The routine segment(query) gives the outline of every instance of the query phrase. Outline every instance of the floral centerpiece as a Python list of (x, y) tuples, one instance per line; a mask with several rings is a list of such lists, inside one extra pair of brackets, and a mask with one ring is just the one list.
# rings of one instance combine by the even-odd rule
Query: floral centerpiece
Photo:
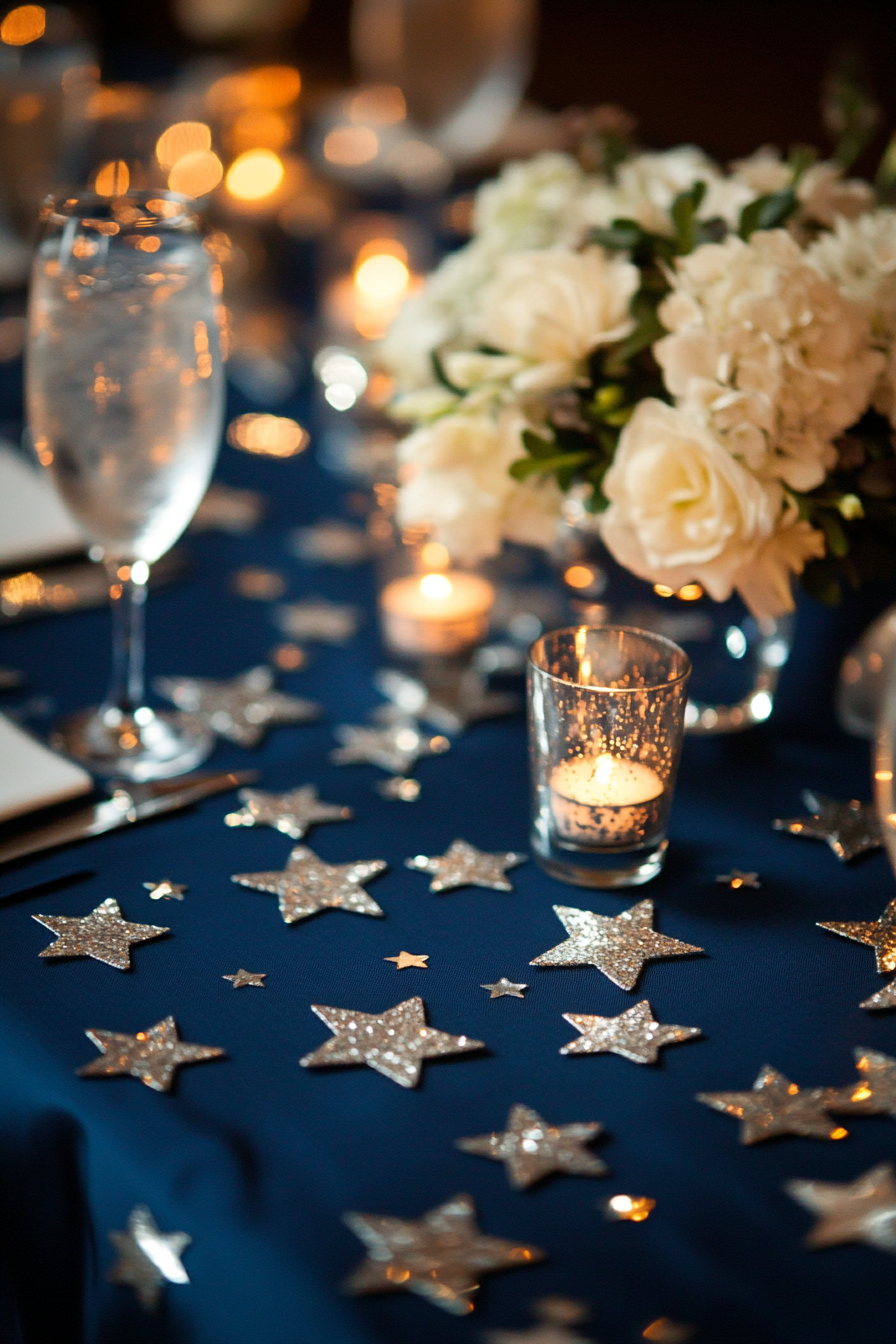
[(674, 590), (694, 582), (720, 602), (737, 591), (756, 617), (775, 617), (792, 610), (795, 575), (815, 595), (834, 602), (843, 586), (891, 569), (896, 545), (896, 210), (882, 202), (896, 180), (896, 154), (888, 149), (876, 188), (847, 176), (843, 160), (822, 161), (803, 148), (786, 158), (767, 148), (722, 170), (697, 148), (637, 153), (616, 126), (602, 138), (602, 164), (587, 169), (572, 154), (548, 153), (509, 166), (476, 193), (472, 240), (447, 257), (403, 309), (382, 345), (382, 356), (398, 382), (393, 414), (415, 426), (400, 443), (399, 521), (427, 525), (462, 563), (496, 555), (504, 539), (549, 547), (569, 492), (584, 498), (610, 554), (634, 575)]

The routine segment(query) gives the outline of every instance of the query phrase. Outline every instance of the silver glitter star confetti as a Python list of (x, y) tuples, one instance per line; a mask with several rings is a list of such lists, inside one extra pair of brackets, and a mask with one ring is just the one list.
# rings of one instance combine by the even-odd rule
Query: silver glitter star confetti
[(136, 1205), (129, 1216), (126, 1231), (109, 1231), (109, 1239), (117, 1253), (117, 1260), (106, 1275), (109, 1281), (133, 1288), (142, 1307), (149, 1312), (157, 1311), (165, 1281), (180, 1284), (190, 1283), (181, 1260), (182, 1253), (192, 1243), (192, 1237), (183, 1232), (161, 1233), (147, 1205)]
[(292, 639), (335, 644), (345, 643), (353, 637), (359, 625), (360, 613), (355, 606), (332, 603), (323, 599), (314, 599), (284, 604), (275, 609), (274, 618), (276, 624), (283, 634)]
[(896, 1059), (876, 1050), (856, 1046), (854, 1052), (855, 1064), (861, 1078), (855, 1085), (837, 1089), (827, 1089), (825, 1104), (827, 1109), (836, 1113), (867, 1115), (884, 1114), (896, 1119)]
[(846, 1138), (847, 1131), (833, 1122), (825, 1112), (829, 1091), (824, 1088), (800, 1088), (772, 1067), (765, 1065), (761, 1070), (751, 1090), (697, 1094), (696, 1100), (712, 1108), (741, 1120), (740, 1142), (746, 1145), (782, 1135), (794, 1135), (828, 1140)]
[(553, 1173), (560, 1172), (570, 1175), (599, 1176), (608, 1173), (607, 1164), (585, 1149), (603, 1130), (598, 1122), (581, 1122), (562, 1125), (550, 1125), (534, 1109), (522, 1104), (514, 1104), (509, 1111), (506, 1131), (455, 1140), (455, 1146), (464, 1152), (502, 1162), (505, 1166), (509, 1183), (515, 1189), (523, 1189)]
[(733, 890), (745, 888), (759, 889), (761, 885), (758, 872), (745, 872), (733, 868), (729, 873), (718, 875), (715, 879), (717, 883), (725, 884)]
[(339, 725), (333, 730), (341, 745), (330, 753), (330, 762), (337, 765), (358, 764), (373, 764), (395, 775), (406, 776), (419, 759), (444, 753), (450, 749), (450, 743), (446, 737), (425, 732), (413, 720), (404, 719), (385, 726)]
[(582, 1054), (613, 1053), (640, 1064), (657, 1063), (660, 1048), (702, 1036), (701, 1028), (696, 1027), (662, 1024), (654, 1019), (650, 1003), (643, 1000), (617, 1016), (607, 1017), (568, 1013), (561, 1015), (582, 1034), (559, 1050), (563, 1055)]
[(480, 984), (480, 987), (490, 991), (490, 999), (508, 996), (523, 999), (526, 991), (529, 987), (527, 984), (511, 982), (506, 976), (501, 976), (496, 982)]
[(317, 789), (314, 785), (305, 785), (280, 794), (245, 787), (239, 791), (238, 797), (243, 806), (236, 811), (226, 815), (224, 821), (230, 827), (264, 825), (270, 826), (295, 840), (303, 838), (314, 824), (350, 820), (353, 814), (349, 807), (320, 801)]
[(703, 949), (660, 934), (653, 930), (653, 901), (646, 898), (613, 918), (571, 907), (553, 906), (554, 911), (570, 935), (565, 941), (531, 961), (531, 965), (550, 967), (574, 967), (592, 965), (623, 989), (633, 990), (645, 964), (649, 960), (703, 953)]
[(591, 1340), (567, 1327), (584, 1322), (590, 1316), (586, 1304), (570, 1299), (555, 1297), (546, 1297), (535, 1302), (532, 1307), (532, 1313), (540, 1323), (526, 1330), (487, 1330), (483, 1336), (488, 1344), (595, 1344)]
[(188, 889), (187, 885), (174, 883), (167, 878), (157, 882), (147, 881), (142, 884), (144, 888), (149, 891), (150, 899), (156, 900), (165, 899), (183, 900), (184, 894)]
[(341, 909), (360, 914), (381, 916), (385, 913), (363, 888), (363, 884), (384, 871), (388, 865), (384, 860), (366, 860), (343, 864), (328, 864), (318, 858), (309, 847), (299, 845), (293, 848), (284, 870), (233, 875), (231, 881), (246, 887), (276, 895), (284, 922), (295, 923), (325, 909)]
[(827, 921), (817, 923), (819, 927), (854, 941), (873, 947), (875, 952), (877, 970), (881, 973), (887, 973), (896, 970), (896, 898), (888, 904), (878, 921)]
[(363, 529), (337, 519), (327, 519), (309, 527), (299, 528), (293, 531), (287, 543), (288, 547), (298, 558), (313, 564), (327, 564), (349, 567), (362, 563), (371, 552), (371, 539)]
[(896, 1007), (896, 976), (887, 985), (864, 1000), (860, 1002), (859, 1007), (870, 1010), (882, 1010)]
[(432, 857), (419, 855), (407, 859), (404, 864), (407, 868), (432, 875), (433, 879), (429, 886), (430, 892), (439, 893), (470, 885), (505, 892), (514, 890), (505, 876), (506, 871), (526, 862), (527, 856), (516, 852), (484, 852), (462, 839), (455, 839), (444, 855)]
[(282, 575), (272, 570), (256, 566), (246, 566), (234, 572), (231, 577), (231, 587), (236, 594), (245, 598), (258, 601), (275, 601), (282, 597), (286, 590), (286, 582)]
[(311, 1005), (312, 1010), (334, 1034), (333, 1038), (298, 1061), (304, 1067), (366, 1064), (405, 1088), (415, 1087), (420, 1081), (423, 1060), (482, 1049), (484, 1043), (464, 1035), (454, 1036), (427, 1026), (423, 1001), (417, 995), (377, 1015), (321, 1005)]
[(411, 677), (394, 669), (381, 669), (374, 679), (377, 689), (402, 711), (430, 724), (444, 733), (455, 734), (463, 732), (478, 722), (517, 713), (522, 707), (521, 697), (512, 693), (492, 691), (484, 677), (472, 668), (439, 672), (438, 676)]
[(401, 1290), (414, 1292), (453, 1315), (466, 1315), (473, 1310), (473, 1299), (484, 1273), (532, 1264), (544, 1259), (544, 1252), (537, 1247), (482, 1234), (477, 1226), (474, 1203), (469, 1195), (459, 1194), (414, 1221), (348, 1211), (343, 1220), (368, 1249), (368, 1255), (347, 1280), (343, 1290), (352, 1295)]
[(270, 726), (311, 722), (320, 717), (321, 707), (313, 702), (273, 690), (274, 674), (271, 668), (263, 665), (254, 668), (229, 681), (187, 677), (160, 677), (153, 683), (158, 693), (170, 700), (181, 710), (195, 715), (217, 735), (244, 747), (251, 748), (259, 743)]
[(236, 973), (223, 975), (222, 978), (231, 982), (234, 989), (238, 989), (249, 986), (265, 988), (266, 973), (253, 973), (241, 968)]
[(882, 1163), (847, 1184), (796, 1179), (787, 1182), (784, 1187), (787, 1194), (809, 1211), (818, 1215), (818, 1220), (805, 1239), (807, 1247), (818, 1249), (849, 1242), (863, 1242), (884, 1251), (896, 1254), (896, 1173), (891, 1163)]
[(154, 939), (170, 932), (167, 927), (131, 923), (124, 920), (117, 902), (112, 898), (107, 898), (86, 917), (71, 917), (35, 915), (31, 917), (57, 935), (57, 941), (39, 954), (42, 958), (73, 957), (90, 957), (121, 970), (130, 969), (130, 945)]
[(397, 956), (385, 957), (384, 960), (396, 963), (396, 969), (401, 970), (411, 968), (429, 969), (427, 965), (430, 954), (412, 954), (402, 950)]
[(801, 797), (811, 816), (773, 821), (773, 828), (807, 838), (825, 841), (840, 860), (846, 862), (863, 853), (879, 848), (882, 844), (879, 822), (872, 804), (852, 800), (845, 802), (833, 800), (806, 789)]
[(180, 1041), (174, 1016), (167, 1016), (146, 1030), (133, 1035), (88, 1028), (85, 1033), (101, 1054), (100, 1058), (93, 1060), (76, 1071), (81, 1077), (106, 1077), (129, 1074), (154, 1090), (167, 1093), (172, 1085), (176, 1068), (183, 1065), (201, 1062), (224, 1056), (224, 1048), (199, 1045)]
[(421, 792), (421, 785), (418, 780), (400, 775), (396, 775), (385, 780), (379, 781), (374, 786), (377, 793), (386, 799), (407, 802), (414, 802), (419, 799)]

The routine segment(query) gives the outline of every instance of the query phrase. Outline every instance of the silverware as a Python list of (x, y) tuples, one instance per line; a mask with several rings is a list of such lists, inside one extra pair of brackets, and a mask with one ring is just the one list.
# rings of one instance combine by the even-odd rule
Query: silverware
[(91, 837), (180, 809), (212, 795), (256, 782), (260, 772), (253, 770), (227, 772), (202, 772), (152, 784), (114, 783), (110, 798), (97, 804), (86, 806), (0, 842), (0, 865), (29, 855)]

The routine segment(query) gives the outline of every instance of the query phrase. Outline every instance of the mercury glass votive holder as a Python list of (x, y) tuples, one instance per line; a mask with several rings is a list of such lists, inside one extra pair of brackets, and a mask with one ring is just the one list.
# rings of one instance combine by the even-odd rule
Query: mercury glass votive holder
[(616, 888), (639, 885), (659, 874), (668, 846), (666, 831), (683, 741), (690, 661), (681, 648), (662, 636), (631, 628), (582, 626), (548, 632), (530, 648), (528, 672), (528, 712), (533, 804), (532, 848), (541, 866), (554, 878), (579, 886)]

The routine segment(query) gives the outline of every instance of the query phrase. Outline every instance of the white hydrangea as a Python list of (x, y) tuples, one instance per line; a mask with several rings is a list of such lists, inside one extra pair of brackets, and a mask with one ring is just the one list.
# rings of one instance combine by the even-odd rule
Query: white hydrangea
[(498, 252), (550, 247), (562, 242), (577, 243), (577, 204), (589, 181), (574, 158), (566, 154), (549, 152), (536, 155), (531, 160), (510, 163), (504, 166), (497, 178), (482, 185), (477, 192), (473, 214), (474, 235), (488, 248)]
[(872, 347), (869, 318), (863, 308), (845, 297), (810, 264), (786, 230), (755, 232), (748, 243), (730, 235), (722, 244), (706, 244), (677, 261), (673, 291), (660, 305), (659, 318), (670, 333), (653, 347), (671, 394), (688, 413), (711, 427), (734, 455), (765, 479), (778, 479), (797, 491), (818, 487), (837, 458), (832, 441), (863, 414), (883, 366), (883, 356)]
[(674, 233), (670, 210), (676, 196), (690, 189), (699, 180), (706, 184), (707, 192), (698, 212), (700, 218), (722, 217), (733, 227), (737, 225), (742, 207), (755, 198), (756, 192), (745, 181), (724, 176), (718, 166), (695, 146), (683, 146), (661, 153), (644, 153), (625, 161), (617, 168), (614, 181), (596, 181), (583, 200), (581, 207), (583, 217), (589, 224), (605, 227), (616, 218), (633, 218), (647, 231), (667, 236)]

